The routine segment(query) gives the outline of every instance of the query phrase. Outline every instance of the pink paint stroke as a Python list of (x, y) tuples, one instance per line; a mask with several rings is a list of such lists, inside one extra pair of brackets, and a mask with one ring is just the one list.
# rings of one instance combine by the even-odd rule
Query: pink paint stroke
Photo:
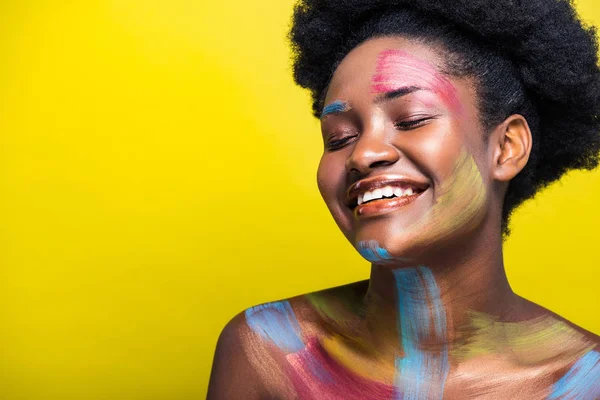
[(393, 386), (369, 380), (359, 376), (349, 371), (329, 356), (318, 340), (315, 338), (309, 341), (305, 349), (287, 356), (289, 367), (288, 373), (301, 400), (358, 400), (371, 399), (375, 400), (384, 399), (388, 400), (394, 398), (395, 392)]
[(376, 71), (372, 78), (372, 92), (377, 93), (385, 93), (394, 91), (404, 87), (419, 87), (436, 93), (451, 110), (460, 114), (462, 109), (455, 86), (444, 76), (440, 73), (434, 65), (416, 58), (411, 54), (401, 50), (391, 49), (380, 53), (378, 57)]

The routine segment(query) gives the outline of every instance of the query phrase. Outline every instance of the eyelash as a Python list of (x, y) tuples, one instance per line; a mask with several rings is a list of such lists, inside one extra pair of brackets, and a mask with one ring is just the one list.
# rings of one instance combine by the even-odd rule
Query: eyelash
[[(402, 121), (394, 123), (395, 127), (400, 130), (410, 130), (415, 128), (432, 119), (428, 117), (427, 118), (415, 119), (417, 120)], [(338, 140), (332, 141), (327, 144), (327, 149), (330, 151), (334, 151), (340, 149), (349, 141), (358, 135), (349, 136)]]
[(413, 129), (417, 127), (430, 120), (431, 120), (430, 116), (425, 118), (418, 119), (414, 120), (402, 121), (397, 122), (394, 124), (397, 129), (404, 130), (408, 130)]
[(354, 136), (349, 136), (339, 140), (332, 141), (328, 143), (327, 144), (327, 150), (332, 151), (340, 149), (350, 140), (356, 137), (356, 135), (352, 135)]

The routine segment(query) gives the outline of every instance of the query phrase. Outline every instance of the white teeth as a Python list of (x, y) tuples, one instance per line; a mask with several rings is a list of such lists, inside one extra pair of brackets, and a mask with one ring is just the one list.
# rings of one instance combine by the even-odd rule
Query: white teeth
[(387, 186), (381, 189), (376, 189), (372, 191), (368, 191), (363, 194), (359, 194), (357, 201), (358, 205), (360, 205), (374, 199), (380, 199), (384, 197), (389, 198), (393, 196), (400, 197), (413, 195), (415, 192), (412, 187), (407, 188), (403, 190), (402, 188), (398, 187)]
[(375, 189), (372, 193), (372, 199), (381, 199), (383, 197), (383, 193), (382, 189)]

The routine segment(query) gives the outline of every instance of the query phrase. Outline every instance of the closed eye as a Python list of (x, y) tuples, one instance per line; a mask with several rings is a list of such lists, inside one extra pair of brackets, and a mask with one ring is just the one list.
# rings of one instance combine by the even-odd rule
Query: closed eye
[(335, 140), (328, 142), (326, 146), (327, 150), (332, 151), (340, 149), (346, 145), (349, 141), (356, 137), (355, 135), (353, 136), (348, 136), (344, 138), (337, 140)]
[(418, 127), (424, 125), (433, 119), (432, 117), (425, 117), (427, 118), (422, 118), (411, 120), (399, 121), (394, 124), (396, 128), (400, 129), (401, 130), (410, 130)]

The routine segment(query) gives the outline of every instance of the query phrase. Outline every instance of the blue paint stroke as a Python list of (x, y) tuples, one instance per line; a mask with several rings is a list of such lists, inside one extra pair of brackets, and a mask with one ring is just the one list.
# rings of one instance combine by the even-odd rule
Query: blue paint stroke
[(371, 262), (378, 262), (387, 261), (391, 259), (392, 257), (386, 249), (382, 248), (376, 240), (372, 240), (368, 241), (360, 241), (358, 244), (358, 250), (361, 255), (367, 260)]
[(558, 381), (554, 385), (552, 393), (548, 398), (549, 400), (562, 399), (584, 400), (600, 398), (600, 353), (594, 350), (587, 353), (575, 363), (571, 369)]
[(417, 269), (398, 269), (394, 271), (398, 294), (398, 310), (399, 314), (398, 329), (401, 334), (401, 342), (404, 352), (404, 357), (397, 357), (395, 362), (396, 368), (396, 399), (410, 400), (427, 399), (442, 399), (445, 384), (449, 370), (448, 349), (446, 344), (438, 355), (422, 351), (419, 347), (419, 342), (433, 334), (435, 340), (447, 341), (447, 332), (446, 315), (438, 286), (430, 269), (423, 266)]
[(248, 326), (263, 338), (271, 341), (279, 348), (286, 352), (296, 352), (306, 347), (301, 338), (301, 329), (291, 306), (288, 301), (280, 301), (257, 306), (247, 309), (245, 313)]
[(349, 110), (349, 105), (347, 102), (341, 101), (338, 100), (324, 107), (321, 114), (321, 118), (322, 118), (329, 114), (341, 113)]

